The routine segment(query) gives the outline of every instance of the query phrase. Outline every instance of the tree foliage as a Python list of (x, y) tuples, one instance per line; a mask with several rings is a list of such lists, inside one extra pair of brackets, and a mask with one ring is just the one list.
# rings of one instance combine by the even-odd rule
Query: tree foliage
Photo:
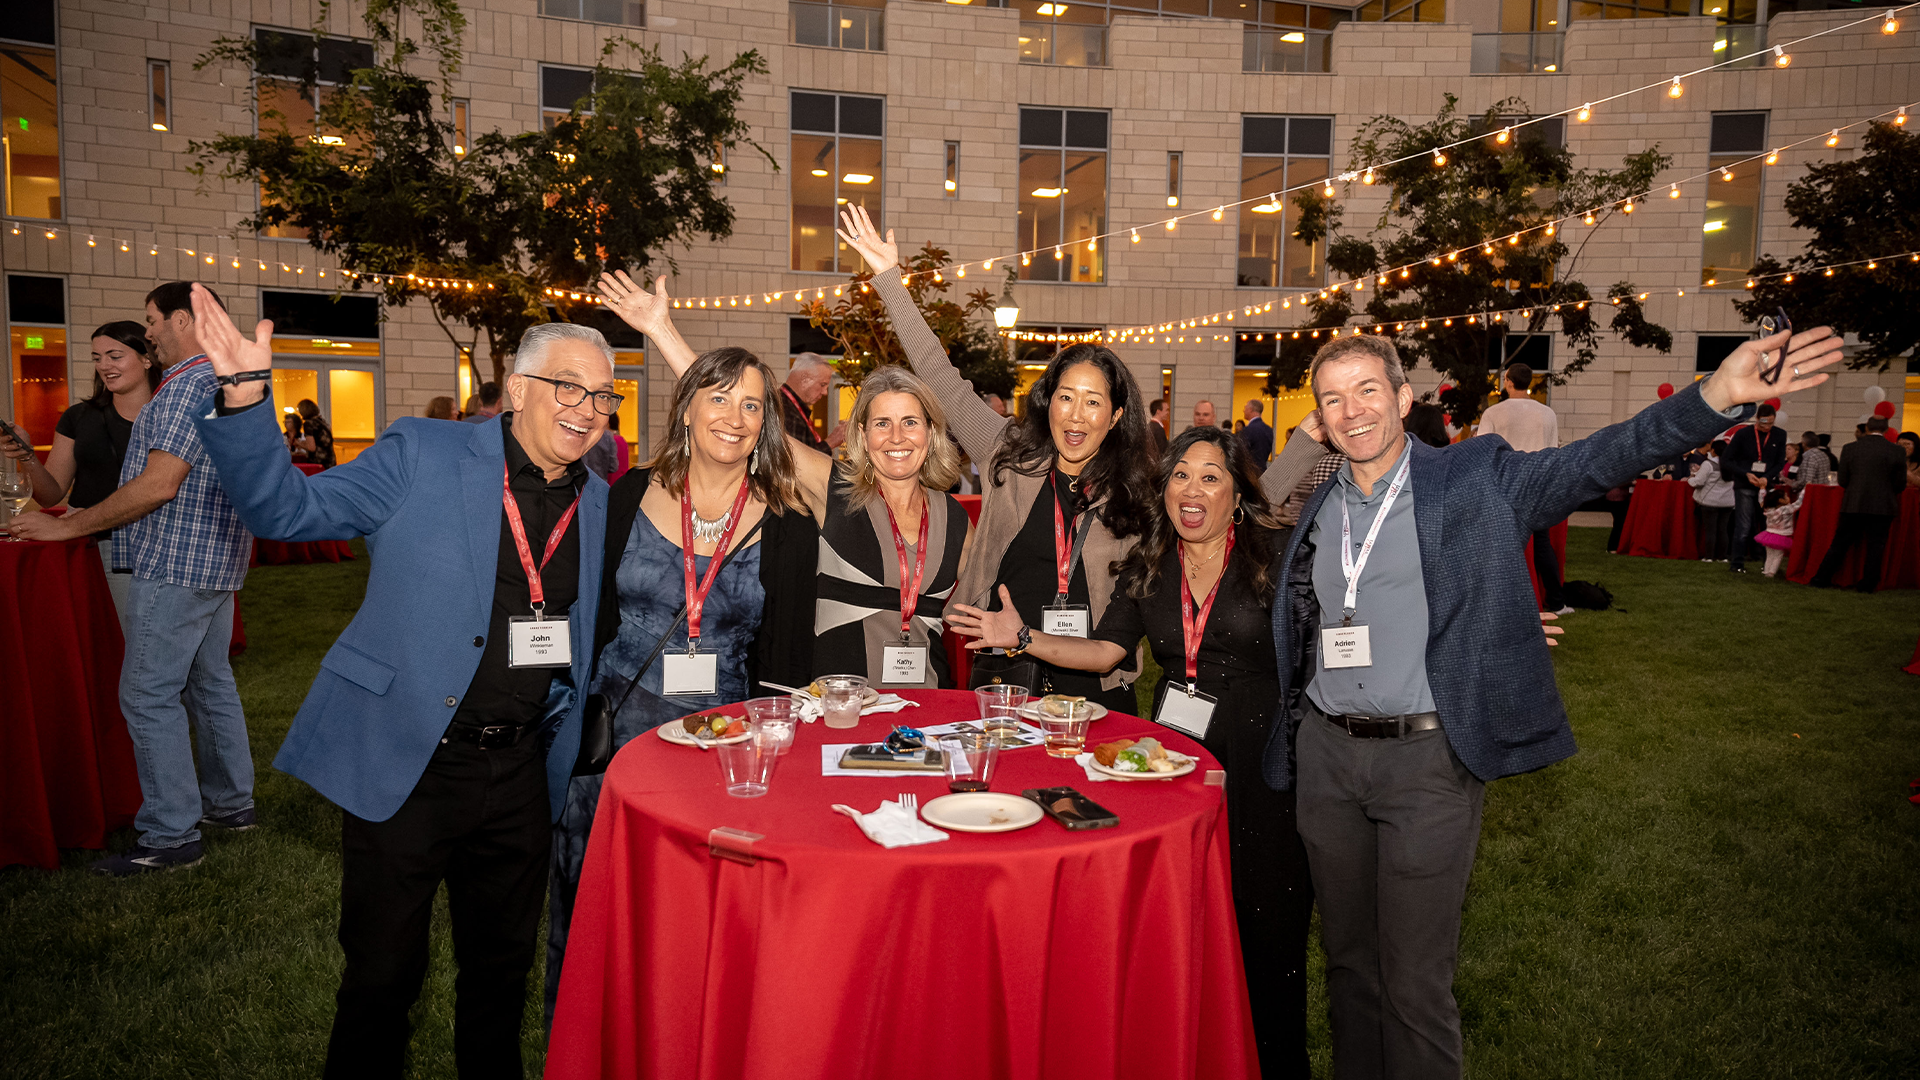
[[(1007, 343), (991, 329), (990, 317), (996, 301), (990, 289), (978, 288), (959, 302), (945, 296), (958, 280), (950, 276), (949, 252), (928, 241), (905, 265), (911, 276), (907, 289), (925, 320), (963, 376), (972, 381), (977, 392), (1010, 396), (1018, 379)], [(842, 380), (857, 388), (867, 373), (886, 363), (912, 367), (878, 295), (868, 284), (871, 273), (856, 274), (848, 285), (834, 289), (835, 296), (821, 296), (809, 302), (804, 309), (813, 326), (826, 332), (844, 351), (835, 363)]]
[[(751, 50), (716, 68), (704, 56), (670, 64), (655, 50), (618, 38), (607, 43), (593, 71), (592, 90), (562, 119), (529, 133), (474, 133), (456, 154), (447, 92), (460, 65), (459, 38), (465, 23), (456, 0), (374, 0), (363, 13), (376, 61), (324, 91), (313, 131), (289, 130), (285, 117), (257, 95), (258, 134), (232, 134), (192, 144), (197, 172), (260, 185), (261, 209), (239, 222), (242, 228), (295, 227), (349, 272), (344, 287), (379, 289), (391, 305), (423, 300), (455, 346), (472, 359), (484, 340), (496, 381), (525, 329), (540, 322), (578, 317), (589, 305), (549, 291), (581, 292), (601, 272), (622, 268), (640, 278), (657, 259), (673, 265), (669, 246), (729, 236), (735, 217), (717, 182), (727, 150), (744, 144), (766, 156), (736, 112), (747, 77), (767, 71), (761, 56)], [(222, 38), (196, 64), (234, 63), (255, 71), (262, 47), (253, 39)], [(309, 61), (299, 87), (311, 96), (320, 74)], [(400, 275), (376, 287), (359, 275)], [(436, 78), (422, 76), (423, 44)]]
[[(1307, 299), (1311, 327), (1342, 327), (1358, 312), (1374, 323), (1401, 327), (1393, 337), (1407, 364), (1426, 362), (1452, 384), (1440, 402), (1460, 425), (1476, 419), (1506, 335), (1547, 332), (1563, 338), (1574, 356), (1557, 366), (1556, 383), (1585, 368), (1596, 356), (1603, 315), (1610, 331), (1633, 346), (1671, 350), (1672, 333), (1646, 319), (1631, 282), (1613, 282), (1600, 297), (1576, 277), (1587, 240), (1649, 185), (1672, 160), (1654, 148), (1625, 158), (1619, 170), (1576, 169), (1571, 152), (1541, 140), (1537, 127), (1519, 128), (1502, 143), (1498, 133), (1527, 118), (1524, 103), (1508, 98), (1479, 116), (1464, 116), (1450, 94), (1435, 119), (1419, 126), (1385, 115), (1364, 124), (1349, 153), (1352, 175), (1380, 161), (1399, 161), (1371, 171), (1390, 193), (1387, 205), (1366, 239), (1342, 234), (1339, 204), (1311, 188), (1292, 200), (1300, 209), (1298, 236), (1309, 241), (1328, 240), (1326, 264), (1337, 277), (1363, 282), (1362, 292), (1331, 287)], [(1270, 377), (1274, 388), (1300, 386), (1311, 350), (1284, 347)], [(1550, 222), (1594, 209), (1593, 224), (1548, 228)], [(1435, 167), (1434, 150), (1466, 140), (1446, 151), (1446, 164)], [(1527, 309), (1527, 318), (1490, 316), (1510, 309)]]
[[(1814, 165), (1786, 191), (1785, 206), (1794, 227), (1812, 233), (1800, 255), (1783, 261), (1769, 255), (1761, 257), (1750, 272), (1756, 284), (1734, 307), (1750, 322), (1779, 309), (1785, 309), (1797, 327), (1830, 326), (1856, 336), (1860, 346), (1848, 359), (1849, 366), (1885, 371), (1894, 360), (1913, 357), (1920, 342), (1920, 328), (1908, 314), (1920, 301), (1920, 278), (1909, 257), (1892, 263), (1882, 257), (1920, 249), (1920, 136), (1890, 123), (1871, 124), (1860, 155), (1853, 160)], [(1816, 267), (1861, 260), (1877, 260), (1879, 265), (1834, 268), (1831, 277)]]

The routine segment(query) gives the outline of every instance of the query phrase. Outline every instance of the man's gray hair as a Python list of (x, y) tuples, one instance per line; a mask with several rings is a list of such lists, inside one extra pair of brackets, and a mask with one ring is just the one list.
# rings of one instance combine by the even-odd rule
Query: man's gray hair
[(578, 341), (587, 343), (599, 351), (611, 367), (615, 362), (614, 353), (601, 332), (593, 328), (573, 323), (551, 322), (533, 326), (524, 333), (514, 358), (513, 373), (525, 375), (537, 373), (543, 365), (547, 351), (560, 341)]
[(1244, 407), (1251, 410), (1257, 416), (1263, 415), (1264, 409), (1263, 403), (1257, 399), (1252, 399), (1245, 403)]
[(826, 358), (814, 352), (803, 352), (794, 357), (791, 363), (788, 377), (816, 368), (827, 369), (830, 375), (833, 369), (832, 363)]
[(1311, 359), (1308, 376), (1317, 400), (1317, 372), (1327, 362), (1356, 355), (1375, 357), (1383, 363), (1391, 391), (1397, 394), (1399, 389), (1407, 383), (1403, 364), (1395, 346), (1386, 337), (1360, 334), (1351, 337), (1334, 339), (1321, 347)]

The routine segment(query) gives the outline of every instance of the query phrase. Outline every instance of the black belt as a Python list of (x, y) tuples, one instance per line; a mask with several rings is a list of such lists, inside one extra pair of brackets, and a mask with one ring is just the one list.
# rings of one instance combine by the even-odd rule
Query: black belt
[(442, 743), (455, 739), (474, 744), (484, 750), (513, 748), (525, 735), (538, 728), (538, 724), (498, 725), (481, 726), (453, 725), (448, 728)]
[(1398, 738), (1408, 734), (1440, 728), (1441, 724), (1437, 712), (1429, 712), (1391, 716), (1336, 715), (1320, 714), (1330, 723), (1355, 738)]

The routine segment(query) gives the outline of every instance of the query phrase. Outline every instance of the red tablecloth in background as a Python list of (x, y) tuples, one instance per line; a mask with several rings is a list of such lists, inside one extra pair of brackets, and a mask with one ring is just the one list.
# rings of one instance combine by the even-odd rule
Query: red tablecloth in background
[[(251, 561), (252, 566), (324, 563), (336, 563), (354, 559), (350, 547), (346, 541), (330, 540), (307, 542), (282, 542), (256, 538)], [(313, 476), (323, 471), (320, 465), (295, 461), (294, 466), (306, 475)]]
[(1920, 675), (1920, 642), (1916, 642), (1916, 647), (1913, 659), (1903, 670), (1911, 674)]
[(58, 542), (0, 542), (0, 692), (6, 696), (0, 708), (0, 865), (22, 864), (57, 869), (61, 847), (103, 848), (109, 831), (129, 824), (142, 803), (131, 745), (116, 697), (124, 643), (95, 541), (86, 537)]
[(966, 511), (972, 524), (977, 526), (981, 510), (983, 496), (979, 495), (963, 495), (953, 496)]
[[(1551, 527), (1549, 531), (1550, 540), (1555, 551), (1559, 573), (1560, 583), (1564, 584), (1566, 577), (1566, 560), (1567, 522), (1564, 520)], [(1545, 601), (1545, 592), (1533, 562), (1533, 540), (1529, 537), (1522, 556), (1526, 561), (1537, 605), (1543, 605)]]
[(1694, 512), (1693, 489), (1686, 481), (1667, 479), (1639, 479), (1634, 484), (1618, 547), (1619, 554), (1692, 560), (1698, 558)]
[[(608, 773), (579, 890), (547, 1062), (548, 1078), (631, 1077), (876, 1080), (1254, 1077), (1257, 1071), (1230, 891), (1222, 792), (1202, 780), (1215, 763), (1193, 742), (1135, 717), (1112, 716), (1093, 725), (1095, 740), (1148, 733), (1202, 761), (1196, 773), (1173, 781), (1089, 783), (1078, 766), (1033, 748), (1003, 756), (995, 791), (1071, 784), (1120, 816), (1117, 828), (1070, 833), (1047, 818), (1021, 832), (981, 835), (956, 832), (945, 842), (887, 851), (828, 806), (839, 801), (865, 811), (905, 790), (925, 803), (946, 792), (943, 779), (925, 776), (821, 777), (819, 745), (881, 740), (892, 722), (931, 724), (971, 718), (976, 709), (967, 691), (908, 691), (926, 707), (868, 718), (851, 731), (806, 724), (763, 799), (728, 798), (712, 754), (644, 735), (623, 748)], [(708, 831), (723, 825), (763, 835), (751, 867), (709, 854)]]
[[(1786, 576), (1792, 581), (1804, 584), (1812, 579), (1829, 549), (1838, 524), (1845, 489), (1833, 485), (1809, 485), (1804, 491), (1802, 504), (1795, 521), (1793, 542), (1788, 554)], [(1899, 511), (1890, 530), (1877, 590), (1920, 588), (1920, 489), (1908, 487), (1902, 495)], [(1832, 581), (1838, 587), (1849, 587), (1860, 579), (1865, 562), (1865, 545), (1856, 545)]]
[[(949, 663), (956, 685), (965, 687), (970, 677), (971, 652), (964, 647), (968, 639), (949, 633), (944, 636)], [(972, 524), (977, 526), (982, 507), (982, 495), (955, 495), (956, 499), (966, 511)]]

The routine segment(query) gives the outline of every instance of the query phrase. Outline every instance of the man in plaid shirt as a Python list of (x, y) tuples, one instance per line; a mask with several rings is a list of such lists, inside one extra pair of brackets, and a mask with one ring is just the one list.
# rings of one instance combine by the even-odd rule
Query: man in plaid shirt
[[(116, 877), (193, 865), (202, 859), (201, 824), (239, 830), (254, 826), (253, 768), (242, 706), (228, 661), (236, 593), (244, 582), (253, 540), (231, 506), (192, 422), (191, 411), (216, 391), (215, 373), (199, 346), (188, 281), (163, 284), (146, 296), (148, 336), (165, 371), (160, 387), (134, 423), (117, 490), (101, 503), (59, 518), (35, 514), (21, 519), (12, 532), (28, 539), (57, 540), (113, 529), (133, 571), (120, 699), (135, 750), (144, 803), (134, 822), (141, 833), (134, 850), (93, 863), (94, 871)], [(199, 736), (198, 772), (189, 728), (189, 707)]]

